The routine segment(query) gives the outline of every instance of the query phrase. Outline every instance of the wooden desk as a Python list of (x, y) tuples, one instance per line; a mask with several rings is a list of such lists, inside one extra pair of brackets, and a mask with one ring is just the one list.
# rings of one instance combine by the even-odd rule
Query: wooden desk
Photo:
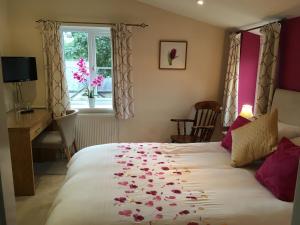
[(18, 114), (14, 111), (8, 112), (7, 115), (7, 123), (9, 135), (10, 146), (12, 165), (14, 184), (15, 194), (18, 196), (29, 196), (35, 194), (35, 185), (33, 165), (32, 148), (32, 140), (39, 135), (42, 131), (48, 127), (52, 120), (51, 115), (46, 109), (35, 109), (33, 113), (27, 114)]

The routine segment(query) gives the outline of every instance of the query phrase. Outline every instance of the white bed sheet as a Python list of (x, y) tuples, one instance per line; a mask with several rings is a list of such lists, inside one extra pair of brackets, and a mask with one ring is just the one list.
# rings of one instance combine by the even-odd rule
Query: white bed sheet
[[(113, 225), (122, 224), (127, 225), (136, 223), (132, 214), (144, 216), (140, 224), (155, 225), (166, 225), (170, 224), (185, 225), (284, 225), (290, 225), (293, 204), (278, 200), (266, 189), (257, 182), (254, 176), (254, 168), (239, 169), (230, 167), (230, 155), (218, 143), (176, 144), (162, 144), (154, 143), (150, 144), (112, 144), (89, 147), (79, 152), (71, 160), (65, 182), (54, 202), (46, 225)], [(138, 188), (126, 196), (126, 202), (122, 203), (116, 202), (114, 198), (124, 196), (125, 186), (117, 184), (131, 180), (131, 175), (141, 173), (141, 165), (125, 171), (124, 176), (120, 177), (113, 175), (123, 170), (119, 160), (131, 161), (136, 165), (136, 160), (131, 157), (136, 156), (141, 149), (146, 152), (148, 158), (152, 155), (155, 149), (163, 153), (157, 156), (157, 160), (148, 160), (147, 165), (154, 172), (160, 170), (162, 165), (157, 162), (165, 160), (168, 168), (163, 179), (153, 176), (155, 186), (151, 189), (141, 180), (136, 181)], [(179, 189), (183, 193), (176, 195), (176, 200), (168, 200), (154, 201), (151, 196), (145, 192), (152, 189), (163, 192), (162, 196), (171, 196), (174, 189)], [(118, 215), (127, 210), (133, 211), (130, 216)], [(169, 182), (175, 182), (177, 187), (170, 187), (163, 185)], [(154, 207), (144, 205), (147, 201), (153, 201)], [(180, 214), (183, 210), (188, 210), (190, 214)], [(126, 153), (121, 158), (117, 158), (122, 151)], [(163, 210), (159, 211), (154, 208), (161, 205)], [(188, 196), (196, 196), (196, 199), (187, 199)], [(141, 205), (134, 204), (139, 201), (143, 204)], [(174, 202), (175, 207), (168, 206)], [(178, 171), (183, 174), (177, 176)], [(130, 150), (123, 150), (130, 147)]]

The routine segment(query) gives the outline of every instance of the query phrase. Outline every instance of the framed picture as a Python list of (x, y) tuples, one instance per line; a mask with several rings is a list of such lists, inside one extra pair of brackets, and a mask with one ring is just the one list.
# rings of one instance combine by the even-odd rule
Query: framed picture
[(187, 41), (174, 41), (162, 40), (160, 41), (159, 62), (159, 69), (181, 70), (185, 70), (186, 69), (187, 51)]

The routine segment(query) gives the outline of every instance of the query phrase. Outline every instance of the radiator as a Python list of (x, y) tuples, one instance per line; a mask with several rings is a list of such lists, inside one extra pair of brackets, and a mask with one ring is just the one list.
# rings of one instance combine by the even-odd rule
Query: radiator
[(78, 117), (76, 127), (76, 139), (75, 139), (77, 147), (79, 150), (86, 147), (94, 145), (110, 143), (115, 143), (119, 141), (119, 126), (118, 121), (115, 117), (111, 115), (87, 114), (79, 114)]

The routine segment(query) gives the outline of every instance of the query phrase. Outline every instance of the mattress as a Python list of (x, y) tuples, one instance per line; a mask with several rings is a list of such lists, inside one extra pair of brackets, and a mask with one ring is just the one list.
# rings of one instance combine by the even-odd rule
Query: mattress
[(257, 182), (254, 176), (255, 167), (238, 169), (230, 167), (230, 155), (217, 143), (175, 144), (143, 143), (139, 144), (109, 144), (89, 147), (75, 154), (70, 162), (66, 179), (53, 204), (46, 225), (115, 225), (119, 224), (128, 225), (134, 224), (161, 225), (173, 224), (178, 225), (290, 225), (293, 204), (278, 200), (266, 189)]

